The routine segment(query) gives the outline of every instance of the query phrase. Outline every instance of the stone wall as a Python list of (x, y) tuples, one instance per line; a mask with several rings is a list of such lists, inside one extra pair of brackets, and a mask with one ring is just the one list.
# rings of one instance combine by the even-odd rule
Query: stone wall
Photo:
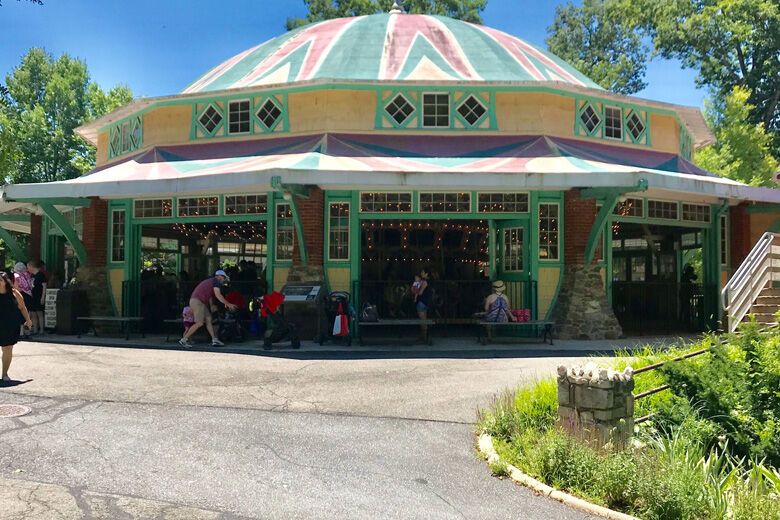
[(565, 265), (557, 302), (550, 318), (555, 322), (554, 332), (559, 339), (566, 339), (593, 340), (598, 339), (616, 339), (622, 335), (622, 329), (607, 299), (606, 293), (599, 266), (595, 264), (589, 265)]
[(632, 393), (634, 388), (633, 370), (629, 367), (622, 373), (598, 367), (594, 362), (586, 365), (569, 368), (563, 365), (558, 367), (558, 419), (561, 426), (571, 434), (589, 441), (597, 442), (601, 447), (609, 443), (616, 447), (623, 447), (629, 442), (634, 428), (634, 398)]

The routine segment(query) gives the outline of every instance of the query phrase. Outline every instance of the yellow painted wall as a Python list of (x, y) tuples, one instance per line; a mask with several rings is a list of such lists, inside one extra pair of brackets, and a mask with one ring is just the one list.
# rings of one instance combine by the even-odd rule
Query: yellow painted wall
[(563, 137), (573, 137), (575, 110), (575, 100), (571, 98), (544, 93), (536, 93), (524, 92), (520, 93), (500, 92), (496, 94), (496, 109), (498, 128), (500, 132), (531, 134), (544, 134)]
[(125, 279), (125, 271), (123, 267), (118, 269), (109, 269), (109, 277), (114, 304), (117, 310), (118, 315), (121, 316), (123, 303), (122, 286)]
[(98, 140), (96, 158), (96, 166), (100, 166), (106, 163), (108, 159), (109, 139), (109, 133), (110, 132), (106, 131), (98, 134)]
[(291, 132), (332, 131), (370, 131), (374, 129), (377, 98), (376, 93), (372, 91), (359, 91), (333, 90), (296, 93), (291, 94), (287, 97)]
[(343, 291), (350, 292), (350, 268), (346, 267), (332, 267), (327, 269), (327, 277), (331, 292), (336, 291)]
[(654, 114), (650, 113), (650, 123), (652, 146), (654, 150), (677, 154), (679, 154), (680, 149), (679, 138), (679, 125), (676, 119), (670, 116)]
[(557, 291), (560, 281), (561, 267), (540, 267), (539, 270), (537, 290), (538, 303), (539, 307), (537, 315), (540, 320), (546, 317)]
[(754, 213), (750, 215), (750, 242), (751, 248), (758, 241), (762, 234), (769, 230), (770, 226), (780, 217), (780, 213)]
[(280, 291), (287, 282), (289, 272), (291, 268), (285, 267), (275, 267), (274, 270), (274, 278), (273, 289), (276, 291)]
[(144, 147), (159, 144), (166, 144), (188, 142), (190, 137), (192, 110), (191, 105), (182, 105), (180, 106), (170, 106), (158, 108), (144, 114), (143, 121), (143, 143)]

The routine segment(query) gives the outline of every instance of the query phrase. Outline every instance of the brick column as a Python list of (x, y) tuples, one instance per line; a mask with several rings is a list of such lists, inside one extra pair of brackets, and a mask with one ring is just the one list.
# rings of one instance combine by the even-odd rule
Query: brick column
[(30, 226), (30, 234), (28, 250), (28, 259), (33, 260), (41, 260), (42, 225), (42, 217), (39, 215), (31, 215)]
[(581, 199), (580, 189), (573, 189), (564, 193), (564, 261), (566, 265), (585, 265), (585, 249), (592, 226), (596, 219), (597, 214), (596, 199)]
[(750, 243), (751, 230), (750, 227), (750, 216), (746, 211), (746, 204), (742, 203), (736, 206), (731, 207), (729, 213), (730, 217), (730, 259), (731, 263), (730, 267), (735, 270), (740, 266), (750, 252), (753, 244)]
[[(325, 212), (324, 203), (324, 191), (318, 187), (311, 187), (311, 195), (308, 199), (304, 198), (298, 198), (298, 207), (301, 215), (308, 257), (309, 266), (322, 268), (324, 256), (324, 246), (323, 242), (324, 230), (324, 216)], [(294, 243), (293, 258), (293, 265), (301, 265), (300, 253), (296, 236)]]
[(90, 207), (84, 208), (83, 217), (83, 230), (82, 241), (87, 253), (87, 265), (90, 267), (105, 267), (107, 262), (108, 211), (108, 207), (107, 202), (96, 197), (90, 197), (91, 203)]

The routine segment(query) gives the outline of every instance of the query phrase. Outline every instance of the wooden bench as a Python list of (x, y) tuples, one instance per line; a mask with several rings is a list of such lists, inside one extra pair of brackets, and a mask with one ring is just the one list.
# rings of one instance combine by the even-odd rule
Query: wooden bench
[(360, 346), (364, 345), (362, 331), (362, 327), (388, 326), (393, 327), (397, 326), (412, 327), (419, 327), (422, 325), (426, 325), (424, 342), (428, 345), (432, 345), (432, 339), (430, 333), (430, 328), (436, 323), (430, 319), (388, 319), (372, 322), (358, 322), (359, 340)]
[[(167, 325), (177, 325), (182, 328), (179, 329), (182, 334), (183, 332), (183, 318), (179, 318), (169, 319), (162, 320)], [(170, 341), (170, 329), (174, 327), (168, 327), (168, 332), (165, 341), (166, 343)]]
[[(95, 326), (95, 322), (119, 323), (120, 327), (120, 332), (125, 331), (125, 340), (129, 340), (130, 330), (130, 324), (141, 324), (145, 318), (139, 317), (126, 317), (104, 316), (88, 316), (86, 317), (78, 317), (77, 320), (89, 322), (89, 328), (91, 328), (95, 336), (98, 336)], [(140, 332), (142, 337), (146, 337), (142, 329)], [(79, 333), (77, 337), (81, 338), (81, 333)]]
[(523, 322), (492, 322), (479, 319), (476, 323), (480, 326), (479, 328), (480, 334), (484, 329), (485, 335), (478, 334), (478, 340), (482, 345), (486, 345), (491, 339), (492, 327), (520, 327), (527, 326), (542, 327), (541, 337), (544, 343), (549, 337), (549, 344), (553, 346), (552, 328), (555, 322), (544, 320), (535, 320)]

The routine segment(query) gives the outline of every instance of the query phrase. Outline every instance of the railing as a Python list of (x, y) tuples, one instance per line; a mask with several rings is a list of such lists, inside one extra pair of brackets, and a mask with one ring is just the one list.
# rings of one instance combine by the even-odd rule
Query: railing
[[(634, 376), (649, 371), (654, 370), (663, 366), (668, 363), (692, 358), (708, 352), (712, 349), (710, 348), (707, 348), (696, 351), (668, 360), (649, 365), (638, 369), (634, 371)], [(636, 394), (633, 395), (634, 401), (660, 392), (669, 389), (671, 385), (665, 384), (647, 391)], [(636, 424), (640, 424), (651, 418), (656, 414), (652, 413), (638, 418), (633, 422)]]
[(675, 333), (687, 331), (694, 332), (704, 330), (706, 325), (704, 305), (705, 286), (701, 284), (666, 282), (612, 282), (612, 306), (619, 323), (624, 330), (643, 334), (647, 332), (660, 332)]
[[(433, 280), (431, 284), (432, 294), (431, 305), (428, 312), (428, 317), (440, 323), (463, 323), (470, 322), (471, 315), (484, 310), (484, 298), (491, 293), (491, 282), (487, 280)], [(411, 281), (361, 281), (353, 283), (353, 293), (361, 305), (367, 302), (376, 305), (380, 319), (404, 319), (417, 317), (411, 290)], [(512, 308), (531, 308), (532, 317), (536, 316), (537, 285), (535, 281), (508, 281), (505, 293), (509, 299)]]
[[(136, 281), (123, 281), (123, 315), (128, 316), (145, 317), (143, 325), (145, 331), (149, 332), (160, 331), (164, 330), (164, 321), (181, 317), (183, 308), (187, 306), (192, 292), (200, 281), (190, 281), (171, 280), (163, 279)], [(231, 281), (223, 291), (223, 295), (235, 291), (241, 294), (247, 302), (251, 298), (265, 294), (265, 280), (258, 280), (250, 282)]]
[(771, 282), (780, 280), (780, 234), (767, 232), (762, 235), (745, 260), (740, 266), (722, 290), (722, 297), (723, 307), (729, 318), (729, 331), (734, 332), (739, 324), (745, 317), (763, 289)]

